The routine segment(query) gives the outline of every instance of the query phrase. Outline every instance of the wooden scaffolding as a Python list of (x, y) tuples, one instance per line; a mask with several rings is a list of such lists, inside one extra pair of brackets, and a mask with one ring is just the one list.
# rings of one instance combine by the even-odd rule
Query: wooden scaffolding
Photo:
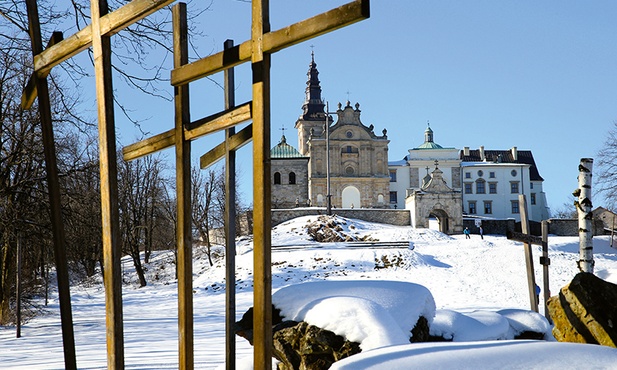
[[(271, 321), (271, 252), (270, 227), (271, 223), (270, 134), (270, 60), (273, 53), (295, 44), (351, 24), (369, 17), (369, 0), (356, 0), (321, 14), (275, 31), (269, 31), (269, 0), (252, 0), (251, 38), (234, 47), (229, 41), (222, 52), (189, 63), (188, 53), (186, 4), (180, 3), (173, 6), (173, 45), (174, 63), (170, 83), (174, 86), (175, 124), (171, 130), (123, 148), (124, 160), (132, 160), (169, 147), (175, 147), (177, 212), (179, 369), (194, 369), (192, 277), (191, 202), (191, 184), (190, 171), (191, 141), (217, 131), (226, 130), (225, 141), (200, 158), (202, 168), (224, 157), (227, 164), (227, 201), (235, 204), (232, 171), (235, 150), (253, 140), (254, 266), (254, 365), (256, 369), (270, 369), (272, 340)], [(53, 228), (55, 260), (57, 268), (65, 363), (66, 369), (77, 369), (63, 225), (61, 214), (60, 195), (47, 77), (53, 67), (91, 47), (93, 51), (97, 101), (102, 213), (103, 250), (107, 337), (107, 364), (110, 369), (124, 369), (123, 317), (121, 284), (116, 143), (114, 117), (110, 37), (156, 11), (174, 2), (174, 0), (134, 0), (110, 13), (106, 0), (91, 0), (91, 24), (65, 39), (61, 32), (55, 32), (44, 49), (36, 0), (26, 0), (34, 66), (34, 71), (22, 97), (22, 106), (27, 110), (37, 97), (41, 118)], [(232, 88), (226, 88), (226, 110), (215, 115), (191, 121), (189, 105), (189, 83), (219, 72), (226, 71), (226, 84), (233, 80), (232, 67), (250, 61), (252, 68), (252, 101), (235, 106)], [(231, 326), (235, 317), (234, 295), (227, 296), (227, 369), (235, 368), (234, 336)], [(228, 292), (236, 288), (228, 282), (233, 281), (234, 269), (233, 253), (227, 253)], [(226, 231), (233, 243), (234, 230), (232, 212), (226, 212)], [(251, 124), (236, 133), (233, 126), (251, 120)]]

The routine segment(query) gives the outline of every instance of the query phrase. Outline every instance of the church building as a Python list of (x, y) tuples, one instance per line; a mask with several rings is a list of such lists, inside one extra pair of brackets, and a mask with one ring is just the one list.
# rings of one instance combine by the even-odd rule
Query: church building
[[(349, 100), (344, 107), (339, 103), (336, 112), (329, 112), (326, 122), (325, 105), (321, 97), (321, 88), (316, 64), (312, 55), (305, 94), (305, 100), (302, 108), (303, 112), (294, 125), (298, 132), (299, 153), (308, 158), (308, 198), (311, 204), (317, 206), (326, 206), (327, 198), (330, 194), (332, 207), (342, 208), (380, 208), (389, 207), (388, 142), (387, 133), (385, 128), (380, 135), (375, 133), (373, 125), (365, 126), (360, 119), (361, 113), (359, 103), (352, 107)], [(328, 182), (330, 183), (328, 195)]]
[(439, 228), (442, 232), (453, 234), (463, 232), (463, 217), (481, 219), (514, 219), (520, 222), (519, 194), (525, 194), (530, 221), (541, 221), (549, 217), (545, 194), (542, 189), (543, 179), (540, 175), (531, 151), (514, 148), (507, 150), (470, 150), (467, 146), (462, 150), (437, 144), (434, 139), (434, 132), (428, 123), (424, 133), (424, 142), (418, 146), (408, 150), (408, 154), (400, 161), (388, 161), (388, 138), (386, 129), (376, 134), (372, 124), (367, 126), (362, 123), (360, 105), (339, 104), (335, 112), (326, 112), (327, 107), (322, 99), (318, 68), (312, 52), (309, 67), (302, 113), (295, 123), (298, 135), (298, 150), (288, 144), (285, 135), (271, 151), (272, 191), (272, 208), (291, 208), (301, 206), (326, 207), (330, 196), (332, 208), (405, 209), (410, 211), (412, 226)]

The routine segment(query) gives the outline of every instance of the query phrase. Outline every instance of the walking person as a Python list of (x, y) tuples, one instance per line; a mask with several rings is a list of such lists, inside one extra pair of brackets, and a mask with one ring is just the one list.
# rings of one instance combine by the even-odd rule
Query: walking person
[(483, 238), (483, 229), (481, 225), (479, 228), (479, 234), (481, 238), (482, 240)]
[(464, 232), (466, 239), (470, 239), (470, 232), (468, 228), (466, 227), (465, 226)]

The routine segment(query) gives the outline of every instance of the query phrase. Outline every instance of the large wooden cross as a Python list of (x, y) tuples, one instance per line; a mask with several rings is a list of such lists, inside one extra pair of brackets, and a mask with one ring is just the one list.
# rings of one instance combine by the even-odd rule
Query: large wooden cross
[(540, 258), (540, 264), (543, 265), (543, 285), (545, 308), (545, 316), (550, 322), (550, 317), (548, 313), (548, 309), (546, 303), (550, 297), (549, 280), (549, 272), (548, 268), (550, 264), (550, 260), (548, 256), (548, 225), (547, 221), (542, 221), (542, 237), (535, 236), (530, 234), (527, 205), (525, 195), (521, 194), (519, 197), (519, 207), (521, 218), (521, 233), (512, 231), (507, 231), (507, 238), (515, 241), (522, 242), (524, 246), (527, 276), (530, 305), (531, 309), (538, 313), (538, 295), (536, 291), (536, 282), (533, 262), (532, 245), (542, 245), (542, 255)]
[[(357, 0), (316, 16), (270, 33), (268, 0), (252, 0), (251, 40), (189, 64), (186, 30), (186, 7), (182, 3), (174, 7), (174, 68), (171, 75), (175, 101), (175, 128), (157, 136), (124, 148), (123, 155), (128, 161), (175, 145), (178, 212), (177, 229), (179, 305), (179, 368), (193, 369), (193, 333), (190, 177), (190, 141), (204, 135), (231, 127), (252, 118), (252, 125), (234, 134), (229, 131), (225, 142), (208, 153), (202, 164), (216, 160), (253, 138), (254, 262), (254, 338), (255, 348), (254, 365), (256, 369), (270, 369), (272, 338), (271, 328), (270, 215), (270, 55), (287, 47), (356, 22), (369, 17), (369, 0)], [(57, 172), (46, 78), (53, 67), (88, 48), (93, 47), (98, 109), (103, 241), (107, 326), (107, 359), (110, 370), (124, 368), (124, 356), (118, 218), (116, 157), (110, 41), (111, 36), (168, 4), (174, 0), (134, 0), (108, 14), (107, 0), (91, 0), (92, 24), (64, 40), (52, 39), (47, 49), (42, 48), (36, 0), (27, 0), (34, 62), (34, 73), (22, 97), (22, 105), (27, 109), (38, 95), (42, 119), (52, 214), (58, 216), (54, 221), (54, 245), (58, 270), (62, 323), (65, 348), (65, 365), (68, 370), (76, 368), (67, 277), (60, 277), (67, 261), (63, 254), (65, 244), (60, 209)], [(249, 61), (253, 64), (253, 101), (194, 122), (190, 121), (188, 83)]]

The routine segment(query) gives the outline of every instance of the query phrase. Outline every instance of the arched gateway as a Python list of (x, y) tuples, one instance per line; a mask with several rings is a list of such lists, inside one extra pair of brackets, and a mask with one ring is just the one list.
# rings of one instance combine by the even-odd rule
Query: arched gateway
[(419, 228), (432, 228), (435, 224), (435, 228), (444, 233), (451, 234), (462, 233), (462, 203), (460, 191), (448, 187), (442, 177), (443, 173), (439, 168), (436, 168), (426, 179), (422, 188), (414, 191), (406, 198), (406, 208), (411, 210), (411, 216), (412, 226)]

